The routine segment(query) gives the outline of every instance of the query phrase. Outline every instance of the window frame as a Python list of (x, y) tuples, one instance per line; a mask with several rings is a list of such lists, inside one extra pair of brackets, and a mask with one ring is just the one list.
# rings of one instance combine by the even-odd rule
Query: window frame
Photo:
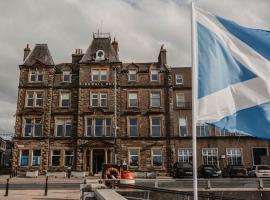
[[(24, 167), (28, 167), (29, 166), (30, 158), (30, 150), (28, 149), (21, 149), (20, 152), (19, 166)], [(26, 165), (22, 165), (22, 157), (23, 151), (28, 151), (27, 164)]]
[[(153, 116), (151, 117), (150, 118), (150, 129), (151, 137), (162, 137), (162, 117), (158, 116)], [(153, 119), (159, 119), (160, 123), (159, 128), (159, 135), (158, 136), (154, 135), (153, 136)], [(159, 125), (154, 125), (154, 126), (158, 126)]]
[[(231, 164), (238, 164), (236, 165), (240, 164), (243, 164), (243, 152), (242, 148), (236, 148), (230, 147), (232, 148), (226, 148), (226, 161), (228, 165)], [(232, 162), (229, 162), (230, 155), (232, 157), (236, 157), (236, 161), (237, 160), (237, 156), (238, 154), (233, 155), (232, 153), (230, 154), (229, 155), (228, 150), (239, 150), (241, 159), (239, 164), (239, 162), (234, 162), (233, 158), (231, 158)]]
[[(95, 69), (91, 69), (91, 81), (96, 82), (107, 82), (109, 79), (109, 70), (107, 69), (101, 69), (93, 68)], [(102, 75), (102, 71), (103, 72), (106, 71), (106, 80), (102, 80), (102, 79), (101, 77), (105, 75)], [(94, 75), (96, 76), (97, 75), (98, 77), (98, 79), (96, 80), (93, 79)], [(93, 73), (96, 72), (98, 73), (96, 74)]]
[[(59, 107), (64, 108), (69, 108), (71, 104), (71, 93), (69, 92), (63, 91), (61, 92), (60, 93), (60, 98)], [(67, 95), (68, 97), (68, 105), (67, 106), (63, 106), (63, 95)]]
[[(161, 108), (161, 92), (159, 91), (151, 91), (150, 94), (150, 108)], [(159, 106), (154, 106), (153, 103), (153, 99), (159, 99)], [(159, 98), (156, 98), (155, 96), (155, 98), (152, 96), (156, 94), (159, 94)]]
[[(137, 70), (135, 69), (129, 69), (128, 72), (128, 81), (131, 82), (136, 82), (137, 80)], [(135, 75), (135, 80), (133, 80), (129, 77), (131, 77), (131, 75)], [(131, 73), (131, 72), (135, 72), (136, 73)]]
[[(137, 108), (138, 106), (138, 92), (134, 92), (130, 91), (129, 93), (128, 91), (128, 107), (131, 108)], [(135, 106), (131, 106), (131, 100), (136, 100), (136, 105)], [(136, 97), (136, 99), (131, 99), (131, 97), (130, 99), (131, 95), (135, 95)]]
[[(219, 165), (218, 149), (219, 148), (202, 148), (202, 163), (206, 165), (214, 165), (218, 167)], [(204, 150), (210, 150), (211, 153), (209, 155), (209, 151), (207, 154), (204, 154)], [(207, 157), (206, 161), (208, 162), (206, 164), (204, 158), (205, 156)], [(212, 154), (214, 155), (210, 155), (215, 151), (216, 155)], [(216, 165), (215, 162), (214, 157), (216, 157)], [(211, 158), (211, 160), (208, 159)]]
[[(158, 82), (159, 80), (159, 70), (157, 69), (151, 69), (150, 72), (150, 78), (151, 82)], [(154, 75), (156, 74), (152, 72), (156, 72), (157, 79), (155, 79), (157, 80), (153, 79), (153, 75)]]
[[(41, 117), (28, 116), (30, 117), (26, 116), (23, 119), (23, 137), (29, 138), (30, 137), (36, 137), (34, 138), (42, 137), (43, 135), (43, 118)], [(26, 136), (25, 134), (25, 130), (26, 126), (27, 125), (26, 120), (29, 120), (27, 119), (31, 120), (31, 130), (30, 135)], [(41, 124), (40, 122), (41, 127), (40, 132), (41, 130), (40, 136), (36, 136), (36, 120), (40, 120)]]
[[(54, 149), (52, 150), (51, 151), (51, 157), (50, 155), (51, 159), (51, 166), (55, 167), (59, 167), (62, 166), (61, 160), (62, 156), (62, 152), (61, 149)], [(54, 157), (57, 156), (59, 160), (59, 165), (53, 165), (53, 157)], [(55, 155), (54, 153), (55, 151), (59, 151), (59, 155)]]
[[(74, 150), (66, 149), (64, 149), (64, 166), (68, 167), (69, 166), (73, 166), (74, 162)], [(67, 156), (70, 160), (71, 158), (71, 165), (66, 165), (66, 160)], [(66, 154), (67, 151), (69, 151), (73, 154)]]
[[(67, 70), (63, 71), (62, 72), (62, 82), (70, 83), (71, 81), (72, 74), (71, 71)], [(68, 80), (66, 82), (65, 77), (66, 76), (68, 76)]]
[[(178, 85), (183, 85), (184, 83), (184, 78), (182, 74), (175, 74), (175, 84)], [(181, 81), (182, 82), (178, 82), (179, 78)]]
[[(185, 106), (186, 101), (185, 97), (185, 93), (182, 93), (178, 92), (174, 95), (176, 96), (176, 107), (179, 108), (184, 108)], [(179, 101), (182, 100), (184, 101)]]
[[(138, 126), (139, 122), (138, 124), (139, 118), (137, 117), (128, 117), (127, 120), (127, 127), (128, 131), (127, 129), (128, 135), (130, 137), (138, 137), (139, 135), (139, 130), (138, 132), (139, 128)], [(133, 119), (136, 119), (137, 120), (136, 129), (136, 136), (131, 135), (131, 128), (133, 127), (134, 129), (135, 125), (131, 125), (130, 121)]]
[[(157, 168), (162, 168), (163, 166), (163, 151), (162, 153), (163, 149), (162, 147), (158, 148), (159, 147), (153, 147), (155, 148), (151, 148), (151, 161), (152, 167)], [(159, 166), (154, 165), (154, 157), (157, 157), (155, 156), (160, 156), (161, 158), (161, 165)], [(154, 150), (160, 150), (160, 155), (154, 155)]]
[[(188, 128), (188, 122), (187, 117), (179, 117), (178, 120), (178, 135), (181, 137), (187, 137), (189, 135)], [(183, 136), (182, 134), (181, 127), (181, 119), (184, 119), (185, 120), (185, 124), (186, 132)]]
[[(72, 137), (73, 122), (73, 118), (71, 117), (55, 117), (55, 123), (54, 136), (57, 138), (68, 137), (66, 138)], [(67, 121), (70, 120), (70, 128), (71, 134), (69, 135), (67, 135)], [(58, 125), (60, 125), (59, 123), (60, 119), (62, 122), (61, 135), (58, 135)]]
[[(30, 108), (43, 108), (44, 106), (44, 91), (36, 90), (38, 91), (34, 90), (28, 90), (26, 91), (25, 102), (25, 107)], [(42, 96), (42, 102), (41, 100), (42, 104), (41, 102), (42, 105), (41, 106), (37, 105), (38, 98), (39, 99), (41, 99), (41, 98), (36, 97), (39, 95), (37, 94), (41, 94)], [(31, 92), (33, 95), (33, 97), (29, 99), (32, 99), (33, 105), (31, 106), (32, 105), (28, 105), (29, 95)]]
[[(28, 82), (31, 83), (40, 83), (44, 81), (44, 70), (40, 70), (36, 69), (34, 70), (29, 70), (28, 78)], [(33, 82), (31, 79), (32, 75), (33, 71), (34, 73), (35, 80)], [(40, 75), (42, 75), (42, 80), (40, 81), (38, 80)]]
[[(136, 147), (131, 147), (133, 148), (128, 148), (128, 164), (130, 168), (140, 168), (140, 148)], [(136, 156), (135, 157), (137, 156), (138, 158), (138, 165), (137, 166), (131, 165), (131, 156)], [(134, 155), (136, 154), (131, 155), (131, 151), (133, 150), (136, 150), (137, 151), (137, 155)]]
[[(192, 165), (193, 161), (193, 155), (192, 148), (178, 148), (177, 155), (177, 160), (178, 162), (187, 163), (191, 163)], [(181, 153), (179, 152), (183, 151), (181, 152), (185, 151), (187, 152)], [(179, 159), (182, 157), (184, 159)], [(184, 158), (187, 157), (187, 159)]]
[[(108, 107), (108, 93), (106, 92), (90, 92), (90, 106), (96, 108), (100, 107), (104, 108)], [(102, 99), (105, 99), (105, 98), (101, 98), (102, 95), (105, 95), (106, 97), (106, 101), (106, 105), (102, 105)], [(96, 100), (97, 101), (97, 105), (95, 105), (93, 104), (93, 100)], [(93, 98), (93, 96), (97, 96), (97, 98)]]
[[(41, 154), (42, 154), (41, 149), (33, 149), (32, 152), (32, 159), (31, 166), (36, 167), (40, 167), (41, 165), (41, 157), (42, 159)], [(34, 165), (33, 163), (34, 159), (34, 157), (38, 157), (38, 165)], [(40, 153), (40, 155), (38, 156), (34, 156), (34, 151), (39, 151)]]

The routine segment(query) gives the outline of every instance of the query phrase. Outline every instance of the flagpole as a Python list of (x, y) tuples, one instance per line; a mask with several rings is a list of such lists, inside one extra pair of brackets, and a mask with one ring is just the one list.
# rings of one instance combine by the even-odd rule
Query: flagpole
[(191, 40), (192, 68), (192, 144), (193, 154), (192, 152), (193, 158), (193, 186), (194, 200), (198, 200), (197, 175), (197, 156), (196, 133), (197, 113), (197, 63), (197, 41), (196, 43), (197, 35), (196, 24), (195, 19), (194, 6), (194, 2), (192, 2), (191, 5)]

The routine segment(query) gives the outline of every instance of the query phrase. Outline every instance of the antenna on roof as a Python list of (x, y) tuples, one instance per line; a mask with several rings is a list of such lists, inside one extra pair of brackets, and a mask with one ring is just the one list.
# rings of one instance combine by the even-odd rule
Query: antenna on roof
[(101, 32), (102, 34), (102, 30), (103, 20), (101, 20)]

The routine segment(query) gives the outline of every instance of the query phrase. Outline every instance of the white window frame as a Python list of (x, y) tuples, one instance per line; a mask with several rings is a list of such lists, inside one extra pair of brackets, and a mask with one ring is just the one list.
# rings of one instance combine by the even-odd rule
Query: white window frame
[(179, 108), (184, 108), (185, 106), (186, 101), (185, 100), (185, 94), (183, 93), (176, 93), (176, 107)]
[[(56, 167), (62, 166), (61, 160), (62, 156), (62, 152), (61, 149), (55, 149), (51, 150), (51, 157), (50, 155), (51, 159), (51, 163), (50, 161), (51, 166)], [(58, 156), (59, 158), (59, 165), (53, 165), (53, 158), (52, 160), (53, 156)], [(61, 153), (58, 155), (54, 155), (54, 151), (58, 151)]]
[[(23, 129), (23, 137), (42, 137), (43, 133), (43, 127), (42, 118), (40, 117), (29, 117), (25, 116), (23, 122), (24, 122)], [(29, 136), (26, 136), (25, 134), (26, 120), (29, 119), (31, 120), (31, 132)], [(35, 136), (36, 120), (40, 120), (41, 124), (41, 135), (39, 136)]]
[[(128, 132), (128, 136), (131, 137), (138, 137), (139, 135), (138, 130), (138, 126), (139, 122), (138, 124), (139, 120), (138, 117), (128, 117), (127, 122)], [(135, 127), (135, 125), (131, 125), (130, 123), (130, 119), (131, 121), (132, 119), (136, 119), (137, 120), (136, 129), (136, 136), (134, 136), (130, 135), (131, 131), (130, 132), (131, 128), (131, 127)]]
[[(60, 104), (59, 102), (60, 107), (65, 108), (69, 108), (71, 103), (71, 96), (70, 92), (61, 92), (60, 95)], [(67, 106), (63, 106), (63, 101), (62, 103), (63, 99), (64, 101), (63, 96), (66, 95), (68, 96), (68, 105)]]
[[(154, 92), (150, 92), (150, 107), (153, 108), (160, 108), (161, 106), (161, 92), (156, 92), (152, 91)], [(159, 99), (159, 106), (154, 106), (153, 103), (153, 99)], [(159, 98), (156, 98), (155, 96), (155, 98), (152, 96), (156, 94), (159, 94)]]
[[(30, 163), (30, 150), (28, 149), (21, 149), (20, 152), (19, 162), (19, 166), (20, 166), (24, 167), (28, 167)], [(27, 165), (23, 165), (23, 166), (21, 164), (22, 155), (22, 151), (28, 151), (28, 161)]]
[[(31, 166), (35, 167), (39, 167), (41, 164), (41, 156), (42, 152), (41, 149), (33, 149), (32, 151), (32, 155)], [(36, 165), (33, 165), (34, 158), (33, 160), (34, 156), (34, 151), (40, 151), (40, 155), (36, 157), (38, 157), (38, 163), (40, 164)]]
[[(197, 137), (207, 137), (211, 136), (211, 131), (210, 126), (204, 123), (197, 123), (196, 127), (196, 131)], [(199, 132), (198, 130), (199, 127)]]
[(175, 77), (175, 84), (178, 85), (183, 85), (184, 83), (183, 75), (181, 74), (176, 74)]
[[(243, 153), (242, 148), (226, 148), (226, 158), (228, 166), (230, 164), (244, 164), (243, 163)], [(230, 159), (233, 161), (231, 163), (229, 162), (229, 158), (232, 157), (237, 157), (237, 155), (240, 155), (241, 159), (241, 163), (235, 162), (234, 163), (234, 159)], [(233, 151), (238, 150), (239, 150), (240, 154), (232, 154), (235, 153), (231, 151), (235, 150)]]
[[(152, 69), (150, 73), (150, 79), (153, 83), (155, 81), (155, 82), (159, 81), (159, 70), (155, 69)], [(152, 75), (157, 75), (157, 80), (155, 80), (153, 79)]]
[[(140, 166), (140, 148), (136, 147), (131, 147), (133, 148), (128, 148), (128, 163), (130, 168), (139, 168)], [(138, 164), (139, 165), (135, 166), (130, 165), (131, 161), (131, 156), (136, 156), (138, 157)], [(131, 150), (137, 150), (138, 154), (136, 155), (135, 154), (131, 155)]]
[[(74, 162), (74, 151), (69, 149), (64, 149), (64, 166), (73, 166)], [(69, 160), (71, 157), (72, 161), (71, 165), (66, 165), (66, 157), (69, 157)], [(66, 151), (70, 151), (73, 153), (71, 155), (67, 155), (66, 152)]]
[[(90, 95), (90, 103), (91, 107), (107, 107), (108, 105), (108, 94), (105, 92), (99, 92), (101, 93), (95, 92), (91, 92)], [(102, 99), (106, 99), (106, 105), (102, 105)], [(93, 105), (93, 100), (95, 100), (93, 99), (97, 100), (97, 105)], [(102, 98), (103, 95), (107, 97), (106, 98)], [(95, 96), (97, 96), (97, 99), (96, 97), (94, 98), (92, 97)]]
[[(55, 120), (55, 137), (59, 138), (64, 137), (71, 137), (72, 135), (72, 128), (73, 128), (72, 124), (73, 122), (72, 117), (56, 117)], [(58, 125), (62, 125), (62, 129), (61, 136), (59, 136), (57, 135), (58, 131)], [(67, 125), (70, 125), (71, 133), (71, 135), (69, 136), (65, 133), (67, 133)], [(59, 124), (60, 121), (62, 121), (62, 124)]]
[[(99, 106), (102, 107), (107, 107), (108, 97), (107, 93), (99, 93)], [(102, 105), (102, 100), (103, 100), (106, 99), (106, 101), (105, 105)], [(106, 96), (106, 98), (101, 97), (103, 96)]]
[[(38, 69), (34, 70), (29, 70), (28, 81), (28, 82), (32, 83), (39, 82), (43, 82), (44, 80), (44, 72), (41, 70), (36, 70)], [(38, 80), (38, 76), (41, 75), (42, 75), (42, 80), (40, 81)], [(35, 76), (35, 80), (33, 81), (31, 80), (32, 74)]]
[[(128, 107), (134, 108), (138, 107), (138, 93), (136, 92), (129, 92), (128, 95)], [(136, 104), (137, 105), (133, 106), (129, 103), (132, 103), (130, 101), (132, 100), (136, 100)], [(137, 98), (131, 98), (133, 94), (135, 96), (133, 97), (137, 96), (135, 97)]]
[[(163, 154), (162, 156), (163, 152), (162, 153), (163, 149), (161, 148), (155, 147), (151, 149), (151, 161), (152, 167), (158, 168), (162, 168), (163, 166)], [(161, 158), (161, 165), (159, 166), (154, 166), (154, 161), (153, 163), (154, 159), (155, 156), (160, 156)], [(159, 155), (154, 155), (154, 150), (160, 150), (161, 152), (161, 154)]]
[[(62, 74), (62, 82), (68, 82), (70, 83), (71, 81), (71, 72), (69, 71), (63, 71)], [(65, 76), (68, 76), (68, 80), (67, 81), (65, 80)]]
[[(130, 69), (128, 72), (128, 81), (137, 81), (137, 70), (135, 69)], [(133, 80), (131, 79), (131, 75), (135, 75), (135, 80)]]
[[(95, 82), (104, 82), (108, 81), (109, 73), (108, 74), (108, 69), (92, 69), (91, 72), (91, 80)], [(103, 72), (106, 72), (106, 79), (104, 80), (102, 80), (102, 76), (104, 76)], [(98, 77), (98, 79), (96, 80), (93, 79), (94, 75), (97, 75)]]
[[(162, 117), (156, 116), (158, 117), (152, 116), (154, 117), (150, 117), (150, 127), (151, 137), (161, 137), (162, 135)], [(153, 119), (159, 119), (160, 121), (159, 129), (160, 127), (159, 131), (160, 130), (159, 136), (154, 136), (153, 133), (153, 122), (152, 123)], [(158, 126), (156, 125), (154, 125), (154, 126)]]
[[(26, 91), (25, 106), (25, 107), (38, 107), (42, 108), (44, 105), (44, 92), (42, 91), (37, 91), (30, 90)], [(32, 93), (33, 93), (33, 98), (32, 96), (33, 105), (31, 106), (32, 105), (28, 105), (29, 94)], [(41, 99), (41, 98), (36, 97), (39, 95), (37, 94), (42, 94), (42, 99), (42, 105), (41, 106), (37, 105), (37, 100), (40, 99)]]
[[(178, 122), (178, 126), (179, 136), (182, 137), (187, 137), (188, 135), (188, 125), (187, 118), (185, 117), (179, 117)], [(186, 134), (184, 135), (182, 135), (181, 131), (181, 127), (185, 125), (180, 124), (184, 121), (180, 121), (183, 120), (184, 120), (186, 129)]]
[(193, 157), (192, 152), (193, 154), (192, 149), (193, 148), (179, 148), (178, 151), (178, 159), (177, 157), (178, 162), (184, 162), (191, 163), (193, 162), (192, 157), (193, 159), (192, 155)]
[[(202, 163), (204, 164), (211, 165), (215, 165), (215, 160), (213, 158), (216, 157), (216, 165), (218, 168), (219, 164), (218, 149), (219, 148), (202, 148)], [(206, 156), (207, 158), (207, 163), (204, 162), (204, 157)], [(210, 161), (208, 157), (212, 157), (212, 159)], [(206, 150), (210, 150), (211, 151), (209, 151)], [(207, 152), (206, 152), (204, 151), (208, 151)]]

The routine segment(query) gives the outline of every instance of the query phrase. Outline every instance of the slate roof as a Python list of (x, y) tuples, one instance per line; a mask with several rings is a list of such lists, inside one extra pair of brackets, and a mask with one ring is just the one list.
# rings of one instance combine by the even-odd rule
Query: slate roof
[(85, 54), (82, 58), (80, 62), (81, 63), (91, 63), (95, 62), (95, 57), (97, 49), (98, 50), (103, 50), (105, 54), (105, 60), (100, 62), (119, 62), (119, 59), (118, 54), (112, 46), (110, 37), (103, 38), (105, 37), (99, 38), (98, 37), (96, 38), (94, 37), (92, 42)]
[(34, 48), (26, 58), (23, 64), (24, 65), (31, 66), (33, 65), (37, 62), (39, 62), (45, 65), (54, 65), (54, 62), (51, 55), (49, 50), (47, 44), (36, 44)]

